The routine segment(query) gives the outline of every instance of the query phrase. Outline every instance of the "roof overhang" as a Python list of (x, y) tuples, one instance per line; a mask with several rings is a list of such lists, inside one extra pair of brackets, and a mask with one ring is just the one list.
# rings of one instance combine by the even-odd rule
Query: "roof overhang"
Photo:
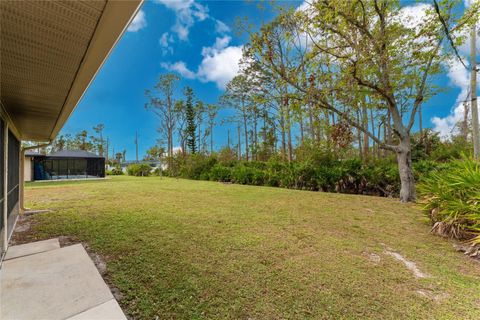
[(140, 7), (142, 0), (117, 1), (113, 0), (73, 1), (44, 1), (0, 1), (0, 22), (1, 30), (0, 47), (1, 59), (0, 100), (3, 109), (22, 140), (50, 141), (55, 138), (71, 114), (98, 71)]

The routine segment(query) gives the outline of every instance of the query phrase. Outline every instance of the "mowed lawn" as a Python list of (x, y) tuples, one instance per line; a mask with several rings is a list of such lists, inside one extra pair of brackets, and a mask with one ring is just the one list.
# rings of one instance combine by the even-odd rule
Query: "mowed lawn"
[[(37, 209), (52, 208), (53, 212), (34, 215), (29, 217), (36, 240), (65, 235), (86, 243), (106, 260), (109, 280), (123, 293), (122, 308), (135, 319), (262, 319), (480, 319), (480, 264), (455, 251), (449, 240), (431, 235), (423, 214), (414, 205), (402, 205), (394, 199), (302, 191), (153, 177), (115, 177), (104, 181), (28, 184), (26, 190), (26, 206)], [(402, 263), (386, 251), (393, 251), (413, 262), (428, 278), (418, 278)]]

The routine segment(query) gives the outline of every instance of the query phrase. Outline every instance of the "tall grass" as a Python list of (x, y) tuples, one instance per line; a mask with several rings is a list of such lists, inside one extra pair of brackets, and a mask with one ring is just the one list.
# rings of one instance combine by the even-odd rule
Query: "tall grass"
[(421, 201), (432, 222), (433, 226), (432, 231), (441, 235), (450, 237), (461, 240), (467, 240), (472, 241), (475, 245), (480, 245), (480, 162), (474, 160), (464, 156), (462, 159), (453, 161), (435, 170), (423, 177), (418, 187), (421, 197)]

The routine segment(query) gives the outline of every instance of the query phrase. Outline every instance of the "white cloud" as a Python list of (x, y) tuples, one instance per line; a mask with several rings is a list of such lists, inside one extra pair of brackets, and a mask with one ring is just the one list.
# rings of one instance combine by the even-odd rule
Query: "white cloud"
[[(461, 63), (455, 55), (448, 64), (448, 71), (447, 75), (450, 80), (450, 84), (461, 89), (461, 90), (449, 115), (443, 118), (437, 117), (433, 117), (431, 120), (434, 125), (433, 130), (439, 132), (441, 138), (445, 140), (458, 133), (458, 123), (464, 120), (464, 101), (469, 99), (470, 83), (470, 72)], [(464, 28), (460, 34), (455, 35), (465, 37), (465, 40), (462, 45), (458, 47), (460, 55), (465, 64), (469, 67), (470, 43), (470, 29)], [(477, 57), (480, 52), (480, 37), (477, 37), (476, 41), (477, 53)], [(469, 4), (476, 0), (465, 0), (465, 6), (469, 8)], [(478, 81), (476, 90), (480, 90), (480, 84)], [(468, 117), (471, 121), (471, 112), (469, 112)]]
[(195, 78), (203, 82), (214, 82), (219, 89), (224, 89), (227, 83), (238, 73), (239, 67), (239, 61), (242, 56), (242, 46), (228, 46), (231, 40), (230, 36), (225, 36), (216, 39), (215, 43), (210, 47), (202, 47), (202, 54), (203, 58), (196, 73), (187, 68), (186, 64), (182, 61), (177, 62), (172, 64), (164, 63), (161, 64), (162, 67), (168, 70), (177, 72), (186, 78), (191, 79)]
[(171, 45), (174, 41), (172, 34), (171, 36), (168, 32), (164, 32), (166, 33), (163, 33), (159, 40), (159, 43), (162, 48), (162, 54), (165, 55), (168, 53), (173, 53), (173, 49)]
[(202, 82), (215, 82), (220, 89), (224, 89), (226, 85), (239, 71), (239, 61), (242, 56), (242, 46), (230, 46), (220, 49), (211, 48), (208, 50), (204, 50), (205, 55), (198, 69), (197, 75)]
[(196, 76), (196, 74), (188, 69), (186, 65), (183, 61), (179, 61), (172, 64), (166, 63), (161, 63), (162, 67), (167, 70), (176, 72), (188, 79), (194, 79)]
[(136, 32), (143, 28), (147, 26), (147, 22), (145, 16), (145, 14), (143, 10), (139, 10), (134, 18), (130, 24), (127, 29), (128, 32)]
[[(452, 57), (452, 58), (448, 65), (448, 71), (447, 75), (450, 81), (450, 84), (461, 89), (461, 90), (449, 115), (443, 118), (437, 117), (433, 117), (431, 120), (434, 125), (433, 130), (439, 133), (440, 137), (444, 140), (448, 139), (453, 135), (458, 134), (458, 129), (457, 124), (464, 119), (464, 102), (469, 97), (470, 75), (469, 71), (464, 67), (456, 57)], [(480, 83), (476, 88), (480, 90)], [(467, 116), (471, 117), (471, 113)]]
[(216, 20), (215, 23), (215, 31), (220, 34), (222, 34), (230, 32), (230, 29), (226, 24), (219, 20)]
[(188, 40), (189, 32), (190, 28), (198, 21), (203, 21), (209, 17), (207, 7), (197, 3), (193, 0), (156, 0), (157, 2), (162, 4), (171, 10), (175, 11), (176, 17), (176, 21), (174, 25), (171, 29), (177, 35), (180, 40), (184, 41)]

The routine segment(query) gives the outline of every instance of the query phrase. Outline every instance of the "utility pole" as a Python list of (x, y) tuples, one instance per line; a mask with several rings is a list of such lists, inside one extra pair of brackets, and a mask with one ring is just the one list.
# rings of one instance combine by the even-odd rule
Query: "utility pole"
[(472, 132), (474, 148), (474, 158), (478, 160), (480, 159), (480, 142), (479, 121), (478, 117), (477, 94), (477, 86), (476, 79), (477, 75), (476, 52), (476, 27), (474, 23), (471, 32), (471, 69), (472, 67), (471, 76), (471, 100), (472, 122)]
[(136, 151), (136, 161), (138, 164), (138, 132), (136, 131), (135, 139)]

